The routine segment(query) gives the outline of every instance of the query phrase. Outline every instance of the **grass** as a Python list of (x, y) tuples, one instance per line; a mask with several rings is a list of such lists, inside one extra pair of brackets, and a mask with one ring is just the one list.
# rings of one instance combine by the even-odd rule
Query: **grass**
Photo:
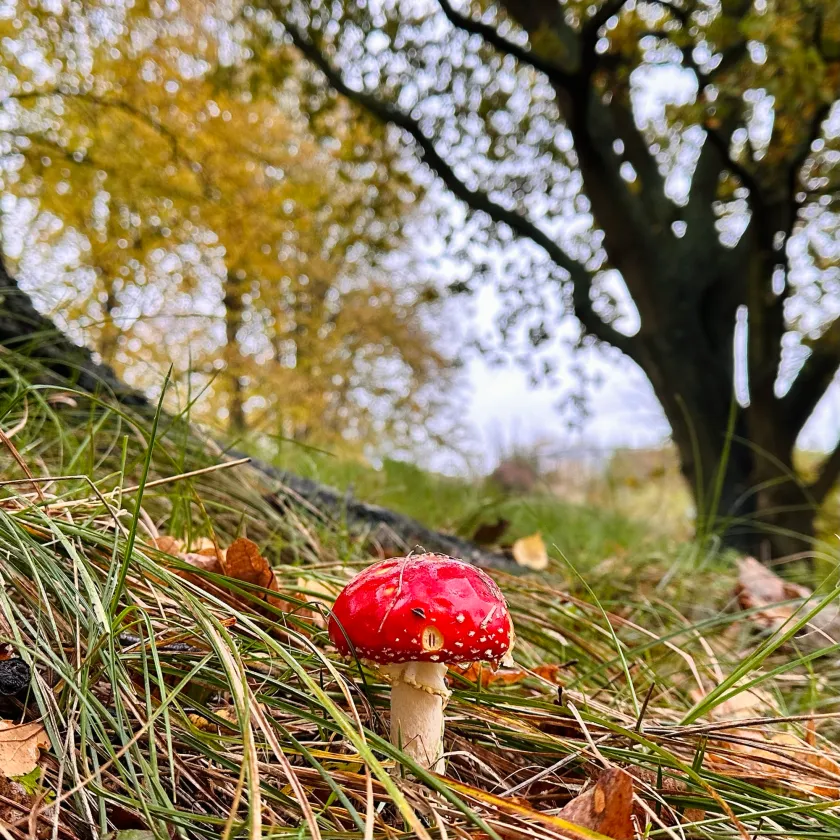
[(386, 459), (378, 470), (361, 461), (343, 459), (327, 453), (285, 443), (276, 460), (286, 469), (352, 493), (357, 498), (401, 512), (439, 529), (470, 538), (481, 524), (490, 524), (502, 519), (510, 523), (501, 540), (508, 543), (539, 531), (547, 543), (587, 568), (616, 553), (623, 553), (647, 540), (644, 524), (614, 511), (590, 505), (565, 503), (553, 495), (542, 491), (521, 495), (508, 495), (488, 481), (468, 481), (427, 472), (410, 463)]
[[(19, 461), (6, 445), (0, 504), (0, 634), (36, 673), (28, 697), (5, 701), (6, 718), (44, 721), (52, 744), (43, 761), (43, 774), (23, 817), (0, 824), (4, 837), (30, 836), (91, 837), (138, 827), (157, 837), (491, 838), (564, 836), (556, 812), (608, 764), (630, 769), (636, 779), (639, 835), (650, 838), (810, 838), (840, 836), (840, 766), (834, 745), (840, 681), (836, 647), (827, 643), (819, 658), (797, 649), (788, 627), (770, 637), (758, 638), (749, 614), (732, 610), (733, 563), (701, 546), (646, 539), (637, 523), (534, 499), (506, 509), (522, 533), (541, 527), (552, 552), (552, 566), (542, 576), (495, 576), (510, 602), (518, 637), (518, 673), (507, 682), (454, 673), (447, 718), (448, 776), (426, 774), (386, 741), (386, 690), (375, 674), (335, 658), (323, 628), (305, 605), (371, 561), (366, 546), (337, 523), (312, 512), (270, 504), (266, 482), (247, 466), (213, 469), (213, 460), (182, 422), (163, 417), (154, 438), (149, 417), (139, 417), (43, 386), (27, 362), (4, 354), (0, 426), (13, 435)], [(260, 588), (201, 571), (153, 547), (162, 533), (193, 543), (207, 536), (224, 545), (243, 533), (271, 560), (285, 605), (267, 603)], [(464, 501), (464, 486), (428, 478), (428, 491), (412, 511), (434, 524), (456, 525), (484, 504), (483, 488)], [(358, 494), (410, 508), (419, 473), (406, 466), (387, 465), (378, 487)], [(39, 494), (26, 480), (20, 462), (38, 479)], [(736, 720), (735, 699), (746, 699)], [(0, 796), (0, 819), (10, 815)]]

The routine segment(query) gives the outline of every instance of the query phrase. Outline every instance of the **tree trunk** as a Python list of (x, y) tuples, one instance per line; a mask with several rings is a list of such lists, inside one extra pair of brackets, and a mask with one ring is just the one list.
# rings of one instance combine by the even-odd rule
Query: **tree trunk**
[(648, 377), (671, 425), (673, 439), (679, 454), (681, 469), (696, 502), (698, 537), (718, 535), (725, 546), (764, 560), (798, 553), (810, 549), (814, 535), (814, 521), (818, 506), (795, 474), (793, 456), (798, 429), (786, 423), (772, 402), (772, 390), (750, 393), (753, 401), (747, 409), (735, 403), (733, 351), (735, 317), (715, 319), (716, 333), (710, 337), (693, 314), (698, 304), (689, 299), (683, 308), (673, 302), (670, 316), (653, 335), (643, 336), (636, 359)]
[(227, 377), (229, 381), (228, 414), (228, 427), (232, 435), (241, 436), (247, 429), (244, 406), (245, 398), (242, 365), (242, 356), (238, 335), (243, 322), (243, 312), (244, 282), (235, 277), (233, 273), (228, 273), (223, 302), (225, 313), (226, 345), (224, 354)]
[(116, 295), (115, 280), (111, 275), (106, 278), (106, 299), (103, 306), (104, 312), (104, 320), (100, 331), (99, 352), (104, 363), (110, 367), (113, 367), (117, 351), (119, 335), (120, 331), (114, 322), (114, 313), (119, 303)]

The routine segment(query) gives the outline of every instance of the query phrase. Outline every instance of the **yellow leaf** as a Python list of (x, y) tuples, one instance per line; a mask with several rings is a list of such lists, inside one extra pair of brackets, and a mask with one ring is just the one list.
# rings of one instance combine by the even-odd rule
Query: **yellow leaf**
[(536, 533), (518, 540), (513, 544), (512, 550), (513, 556), (517, 564), (535, 571), (541, 571), (547, 568), (549, 561), (545, 545), (540, 533)]
[(0, 720), (0, 772), (7, 777), (21, 776), (31, 772), (36, 767), (41, 748), (49, 749), (51, 745), (44, 726), (39, 723), (33, 723), (17, 725), (7, 720)]

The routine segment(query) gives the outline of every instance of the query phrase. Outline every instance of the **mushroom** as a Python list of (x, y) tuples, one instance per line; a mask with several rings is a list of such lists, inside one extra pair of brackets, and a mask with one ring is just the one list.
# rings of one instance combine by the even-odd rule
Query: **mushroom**
[(484, 571), (463, 561), (440, 555), (419, 555), (378, 561), (358, 574), (337, 597), (329, 622), (330, 639), (343, 656), (354, 654), (367, 663), (375, 663), (391, 685), (391, 741), (424, 767), (439, 773), (444, 772), (443, 747), (444, 707), (450, 695), (444, 680), (448, 664), (481, 661), (508, 662), (514, 639), (513, 625), (505, 600), (496, 583)]

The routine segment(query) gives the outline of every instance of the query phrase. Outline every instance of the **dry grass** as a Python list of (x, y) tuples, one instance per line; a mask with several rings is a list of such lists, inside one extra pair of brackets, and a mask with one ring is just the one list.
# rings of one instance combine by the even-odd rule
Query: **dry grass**
[[(447, 711), (449, 762), (445, 779), (424, 772), (387, 742), (386, 690), (374, 674), (337, 660), (310, 605), (371, 560), (364, 543), (315, 511), (271, 504), (268, 486), (245, 466), (187, 474), (213, 465), (182, 423), (162, 422), (153, 440), (149, 420), (78, 401), (74, 409), (21, 378), (18, 365), (7, 373), (7, 407), (0, 426), (17, 430), (12, 442), (40, 485), (36, 492), (9, 455), (0, 489), (0, 633), (36, 673), (29, 696), (8, 702), (7, 716), (45, 722), (53, 745), (23, 818), (0, 799), (4, 836), (96, 837), (118, 829), (143, 828), (157, 837), (567, 837), (555, 813), (607, 765), (628, 768), (636, 780), (638, 836), (680, 838), (840, 836), (840, 759), (834, 746), (838, 705), (837, 646), (830, 643), (816, 653), (797, 653), (792, 630), (800, 615), (771, 637), (757, 638), (748, 615), (731, 609), (732, 570), (726, 560), (689, 544), (625, 552), (581, 573), (554, 550), (552, 566), (542, 577), (496, 576), (510, 603), (518, 633), (517, 671), (504, 675), (452, 674), (454, 697)], [(285, 606), (268, 604), (265, 590), (199, 571), (151, 546), (161, 534), (227, 543), (245, 533), (272, 562)]]

